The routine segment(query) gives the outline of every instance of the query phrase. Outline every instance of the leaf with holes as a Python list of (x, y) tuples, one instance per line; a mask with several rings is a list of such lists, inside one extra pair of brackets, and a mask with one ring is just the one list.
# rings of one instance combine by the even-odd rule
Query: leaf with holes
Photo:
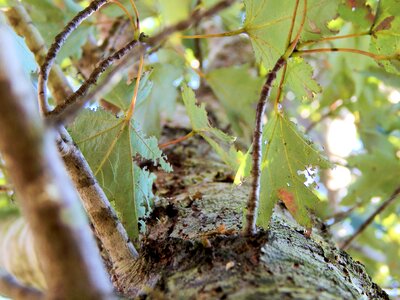
[(294, 93), (296, 97), (302, 100), (306, 100), (310, 101), (314, 98), (316, 94), (321, 93), (322, 90), (320, 85), (313, 79), (313, 68), (305, 61), (301, 58), (296, 57), (292, 58), (288, 61), (288, 68), (285, 80), (286, 82), (286, 87)]
[(69, 129), (74, 140), (82, 151), (101, 186), (118, 213), (131, 239), (138, 239), (138, 218), (143, 215), (151, 202), (151, 188), (154, 177), (145, 170), (141, 170), (136, 164), (140, 159), (151, 160), (156, 165), (167, 171), (172, 170), (158, 146), (157, 141), (154, 137), (148, 138), (143, 135), (136, 122), (117, 117), (100, 109), (96, 111), (85, 109)]
[[(263, 137), (264, 145), (263, 149), (260, 203), (258, 224), (266, 228), (269, 223), (275, 203), (280, 199), (284, 202), (286, 206), (297, 222), (307, 228), (311, 227), (311, 220), (307, 209), (312, 209), (315, 204), (318, 200), (317, 196), (312, 192), (312, 187), (316, 186), (315, 179), (316, 167), (328, 168), (332, 165), (324, 158), (311, 141), (307, 140), (305, 136), (299, 131), (295, 124), (288, 120), (285, 116), (280, 113), (275, 113), (268, 122), (264, 131)], [(307, 187), (306, 182), (310, 182)]]

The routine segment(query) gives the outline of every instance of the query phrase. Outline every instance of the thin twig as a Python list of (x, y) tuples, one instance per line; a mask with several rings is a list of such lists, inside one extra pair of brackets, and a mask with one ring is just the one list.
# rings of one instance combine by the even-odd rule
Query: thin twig
[[(292, 17), (291, 24), (287, 38), (286, 45), (287, 49), (290, 46), (293, 32), (296, 18), (300, 0), (296, 0), (294, 11)], [(282, 93), (284, 80), (285, 80), (287, 68), (287, 64), (285, 64), (283, 70), (280, 82), (278, 88), (277, 95), (274, 104), (276, 110), (276, 108), (280, 101)]]
[[(253, 160), (253, 164), (251, 173), (253, 178), (252, 187), (247, 204), (246, 223), (244, 230), (244, 235), (254, 235), (256, 232), (256, 223), (260, 193), (261, 166), (262, 150), (262, 137), (263, 129), (262, 118), (264, 114), (267, 100), (269, 96), (273, 83), (277, 76), (278, 71), (287, 63), (287, 59), (291, 56), (300, 38), (301, 33), (303, 29), (307, 11), (307, 0), (304, 0), (304, 8), (302, 18), (298, 32), (293, 42), (288, 47), (284, 55), (279, 58), (272, 70), (268, 73), (266, 81), (262, 89), (256, 111), (256, 122), (253, 137), (253, 151), (252, 156)], [(297, 10), (296, 8), (294, 14), (296, 14)]]
[(286, 59), (280, 57), (271, 72), (268, 73), (267, 79), (263, 87), (258, 103), (256, 111), (256, 122), (253, 139), (253, 154), (252, 152), (253, 161), (252, 174), (253, 178), (252, 187), (248, 203), (247, 203), (246, 226), (244, 230), (246, 235), (252, 235), (256, 233), (256, 221), (260, 192), (261, 163), (262, 151), (262, 118), (264, 114), (267, 100), (271, 90), (272, 84), (276, 78), (278, 72), (286, 63)]
[(341, 248), (341, 249), (346, 250), (355, 239), (372, 223), (376, 216), (377, 216), (387, 208), (390, 204), (394, 202), (394, 201), (400, 194), (400, 186), (396, 188), (396, 189), (386, 201), (382, 203), (370, 217), (366, 220), (363, 223), (354, 234), (342, 243)]
[[(205, 18), (209, 17), (230, 6), (235, 0), (223, 0), (207, 10), (202, 12), (197, 10), (192, 13), (188, 19), (179, 22), (174, 25), (167, 27), (162, 31), (153, 37), (148, 38), (145, 43), (137, 43), (135, 53), (133, 58), (124, 53), (125, 57), (121, 61), (114, 69), (107, 74), (101, 84), (99, 85), (89, 93), (79, 96), (70, 96), (75, 98), (66, 105), (56, 113), (51, 112), (50, 124), (62, 124), (66, 123), (66, 120), (71, 121), (90, 99), (95, 99), (109, 89), (115, 84), (120, 76), (120, 72), (129, 67), (133, 60), (134, 60), (158, 47), (166, 38), (175, 32), (185, 30), (197, 22)], [(93, 83), (86, 86), (85, 89), (89, 90)]]
[(13, 189), (11, 185), (0, 185), (0, 193), (4, 193), (8, 192), (13, 191)]
[(108, 2), (108, 0), (93, 0), (89, 6), (77, 14), (65, 27), (62, 32), (57, 35), (54, 42), (51, 46), (47, 54), (43, 64), (41, 66), (38, 81), (38, 93), (40, 109), (43, 114), (47, 113), (50, 109), (47, 100), (47, 94), (46, 90), (49, 73), (58, 53), (68, 37), (82, 22), (88, 18), (95, 12), (99, 10), (102, 6)]
[(291, 25), (289, 31), (287, 38), (286, 45), (286, 47), (289, 47), (291, 41), (294, 28), (296, 18), (299, 4), (300, 0), (296, 0), (296, 1), (293, 14), (292, 15)]
[[(82, 84), (80, 88), (65, 100), (65, 102), (55, 107), (52, 111), (47, 113), (46, 116), (48, 123), (52, 123), (53, 121), (56, 123), (60, 120), (57, 118), (52, 118), (58, 115), (67, 107), (72, 103), (78, 102), (78, 100), (86, 96), (91, 86), (96, 84), (99, 78), (114, 62), (119, 60), (130, 51), (134, 48), (138, 41), (134, 40), (125, 45), (124, 47), (117, 51), (113, 54), (102, 61), (99, 64), (92, 72), (87, 80)], [(62, 121), (66, 122), (69, 120), (64, 120)]]
[(196, 35), (188, 35), (190, 36), (183, 35), (179, 36), (179, 38), (184, 39), (199, 39), (212, 38), (229, 37), (241, 34), (242, 33), (246, 33), (245, 28), (240, 28), (240, 29), (227, 32), (217, 33), (212, 34)]
[(276, 110), (279, 103), (281, 99), (283, 88), (283, 84), (285, 80), (287, 69), (287, 64), (285, 64), (283, 68), (283, 69), (280, 82), (278, 87), (277, 94), (274, 104), (274, 106), (275, 110)]
[(6, 297), (14, 299), (27, 300), (39, 300), (44, 299), (44, 294), (40, 291), (34, 288), (23, 285), (14, 277), (4, 271), (0, 270), (0, 294)]
[(195, 132), (191, 131), (191, 132), (184, 136), (171, 141), (169, 141), (165, 143), (159, 145), (159, 148), (162, 149), (163, 149), (171, 145), (174, 145), (181, 142), (186, 140), (194, 136), (195, 134)]
[(316, 49), (302, 50), (297, 51), (292, 55), (295, 56), (300, 56), (314, 53), (333, 52), (345, 52), (358, 54), (372, 58), (376, 60), (388, 60), (397, 58), (397, 54), (393, 55), (379, 55), (369, 52), (362, 50), (350, 48), (320, 48)]
[(298, 47), (299, 49), (308, 45), (330, 41), (342, 39), (359, 37), (368, 35), (372, 34), (368, 31), (367, 32), (363, 32), (350, 34), (338, 36), (329, 37), (325, 37), (317, 40), (309, 40), (298, 44)]

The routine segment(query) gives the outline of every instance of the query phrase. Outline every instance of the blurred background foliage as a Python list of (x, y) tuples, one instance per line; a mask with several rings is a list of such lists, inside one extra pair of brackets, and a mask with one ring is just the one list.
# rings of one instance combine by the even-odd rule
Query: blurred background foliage
[[(323, 53), (306, 57), (314, 80), (304, 94), (298, 93), (293, 86), (284, 87), (282, 104), (294, 122), (325, 150), (327, 157), (336, 164), (335, 168), (320, 173), (318, 194), (322, 202), (317, 213), (332, 232), (334, 240), (339, 244), (354, 233), (359, 227), (400, 185), (400, 82), (396, 65), (382, 68), (371, 58), (352, 53)], [(200, 102), (205, 103), (212, 122), (220, 128), (238, 137), (236, 148), (247, 152), (254, 122), (255, 106), (266, 71), (255, 59), (249, 39), (244, 35), (220, 38), (182, 39), (180, 34), (176, 34), (165, 43), (163, 48), (147, 57), (145, 67), (152, 85), (146, 96), (137, 103), (136, 118), (145, 133), (159, 137), (164, 126), (183, 126), (187, 123), (179, 90), (181, 83), (185, 80), (194, 89)], [(73, 86), (79, 86), (99, 61), (133, 38), (128, 18), (118, 6), (111, 3), (85, 22), (72, 34), (57, 59)], [(353, 242), (348, 250), (353, 257), (363, 263), (374, 280), (394, 297), (399, 296), (400, 280), (400, 200), (397, 199), (373, 220), (367, 229)], [(210, 6), (218, 1), (211, 0), (137, 0), (136, 4), (140, 13), (142, 31), (150, 36), (168, 25), (184, 19), (198, 6)], [(59, 0), (22, 0), (23, 5), (49, 46), (54, 37), (79, 10), (88, 5), (89, 1)], [(343, 0), (338, 9), (337, 16), (329, 22), (329, 28), (339, 35), (368, 32), (375, 20), (379, 4), (379, 0)], [(209, 34), (240, 29), (245, 17), (244, 4), (239, 1), (219, 15), (198, 24), (182, 35)], [(17, 213), (12, 185), (8, 180), (4, 167), (0, 160), (0, 219)], [(322, 46), (334, 48), (354, 48), (369, 51), (372, 35), (362, 35), (357, 37), (323, 42)], [(25, 69), (35, 88), (38, 68), (23, 39), (14, 34)], [(135, 74), (134, 69), (103, 100), (130, 99), (133, 89), (130, 83)], [(1, 9), (6, 10), (18, 1), (0, 0)], [(400, 34), (400, 10), (391, 28)], [(277, 96), (277, 79), (271, 98)], [(124, 5), (130, 10), (129, 0), (120, 0)], [(7, 23), (3, 15), (1, 23)], [(390, 43), (381, 47), (392, 47)]]

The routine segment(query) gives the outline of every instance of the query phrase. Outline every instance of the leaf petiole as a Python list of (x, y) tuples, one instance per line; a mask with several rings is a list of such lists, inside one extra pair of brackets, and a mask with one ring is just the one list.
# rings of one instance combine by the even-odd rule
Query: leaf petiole
[(195, 135), (195, 133), (196, 132), (192, 131), (191, 132), (184, 136), (176, 139), (159, 145), (159, 148), (162, 149), (163, 149), (169, 146), (177, 144), (186, 140), (187, 140)]
[(309, 40), (298, 44), (297, 48), (299, 49), (309, 45), (312, 45), (317, 43), (321, 43), (329, 41), (337, 40), (342, 39), (359, 37), (363, 36), (370, 35), (370, 33), (368, 30), (367, 32), (363, 32), (350, 34), (338, 36), (329, 37), (325, 37), (317, 40)]
[(232, 31), (220, 33), (211, 34), (199, 35), (193, 35), (189, 36), (183, 35), (179, 36), (179, 38), (184, 39), (196, 39), (211, 38), (226, 37), (238, 35), (246, 32), (245, 28), (240, 28), (240, 29)]
[(333, 52), (343, 52), (354, 53), (362, 55), (367, 56), (376, 60), (387, 60), (394, 59), (398, 58), (398, 55), (377, 55), (373, 53), (362, 50), (350, 48), (318, 48), (316, 49), (302, 50), (296, 51), (291, 55), (294, 56), (300, 56), (314, 53)]

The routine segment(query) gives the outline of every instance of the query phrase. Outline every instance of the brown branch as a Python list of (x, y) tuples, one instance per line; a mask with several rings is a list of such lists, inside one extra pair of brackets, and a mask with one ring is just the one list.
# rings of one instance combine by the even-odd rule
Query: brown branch
[[(262, 137), (263, 129), (262, 118), (265, 112), (266, 105), (274, 80), (275, 80), (280, 69), (286, 65), (288, 59), (293, 53), (300, 39), (300, 36), (304, 26), (307, 12), (307, 0), (304, 0), (304, 6), (301, 23), (300, 24), (299, 29), (293, 42), (289, 44), (283, 56), (280, 57), (272, 69), (267, 75), (266, 81), (262, 89), (256, 110), (256, 122), (253, 137), (253, 152), (252, 154), (253, 164), (251, 172), (253, 178), (252, 185), (247, 205), (246, 220), (246, 224), (243, 230), (245, 235), (254, 235), (256, 232), (256, 224), (258, 211), (258, 207), (260, 195), (261, 164), (262, 152)], [(296, 18), (297, 10), (297, 3), (293, 14), (294, 15), (292, 20)], [(289, 34), (292, 35), (291, 29)], [(293, 27), (294, 22), (292, 22)]]
[[(66, 129), (60, 128), (60, 134), (57, 138), (58, 147), (69, 174), (75, 185), (92, 224), (98, 237), (109, 256), (115, 273), (118, 277), (128, 271), (124, 267), (128, 265), (137, 256), (137, 252), (130, 241), (124, 228), (118, 218), (104, 192), (96, 180), (87, 162), (80, 151), (74, 144)], [(44, 60), (46, 49), (42, 38), (34, 26), (29, 26), (32, 22), (25, 10), (21, 5), (11, 9), (7, 16), (14, 18), (14, 29), (18, 32), (23, 33), (28, 46), (39, 62)], [(64, 95), (69, 95), (73, 93), (62, 72), (50, 72), (49, 85), (50, 90), (58, 90), (59, 92), (53, 94), (57, 103), (62, 103), (65, 99)], [(24, 28), (29, 28), (29, 30), (24, 30)]]
[(369, 57), (376, 60), (388, 60), (397, 58), (398, 56), (397, 54), (391, 55), (379, 55), (369, 52), (362, 50), (350, 48), (317, 48), (319, 49), (299, 50), (294, 53), (294, 56), (299, 56), (311, 54), (315, 53), (336, 52), (343, 52), (359, 54), (365, 56)]
[(38, 81), (38, 91), (39, 103), (41, 108), (41, 112), (45, 113), (49, 111), (49, 106), (47, 102), (47, 95), (46, 90), (49, 73), (58, 53), (68, 37), (82, 22), (88, 18), (95, 12), (108, 2), (108, 0), (95, 0), (90, 3), (90, 5), (76, 15), (65, 27), (62, 32), (57, 35), (54, 42), (51, 46), (41, 66)]
[[(58, 115), (68, 106), (72, 103), (78, 102), (78, 100), (86, 96), (91, 86), (95, 85), (100, 76), (111, 66), (114, 62), (119, 60), (133, 49), (138, 42), (134, 40), (125, 45), (125, 46), (99, 63), (99, 64), (92, 72), (87, 80), (83, 83), (79, 89), (66, 99), (63, 103), (58, 105), (50, 112), (46, 113), (46, 118), (49, 123), (54, 123), (53, 119), (56, 123), (61, 121), (61, 119), (52, 117)], [(62, 119), (63, 123), (68, 123), (68, 119)]]
[(21, 209), (34, 236), (36, 252), (40, 253), (41, 263), (48, 287), (47, 298), (54, 299), (61, 295), (66, 299), (76, 299), (78, 295), (82, 299), (113, 299), (111, 285), (102, 264), (98, 250), (79, 204), (79, 198), (72, 184), (65, 171), (54, 143), (54, 135), (52, 131), (46, 130), (34, 104), (36, 100), (30, 85), (24, 74), (13, 46), (13, 41), (5, 29), (0, 29), (0, 36), (1, 44), (7, 45), (7, 49), (0, 47), (0, 126), (0, 150), (11, 179), (19, 196)]
[(11, 275), (1, 270), (0, 271), (0, 294), (8, 298), (23, 300), (39, 300), (44, 299), (44, 294), (40, 291), (34, 288), (26, 286), (17, 281), (17, 279)]
[(250, 194), (249, 200), (247, 204), (246, 225), (243, 232), (248, 235), (252, 235), (256, 233), (256, 221), (260, 192), (261, 165), (262, 149), (262, 118), (264, 114), (267, 100), (269, 96), (273, 83), (276, 78), (278, 71), (288, 62), (283, 57), (279, 58), (274, 67), (267, 75), (267, 79), (262, 89), (256, 111), (256, 121), (253, 139), (253, 151), (252, 155), (253, 159), (253, 165), (251, 173), (253, 177), (252, 188)]
[[(106, 75), (102, 83), (99, 85), (91, 92), (78, 97), (74, 97), (74, 101), (69, 101), (68, 105), (64, 106), (62, 109), (58, 109), (56, 113), (51, 113), (52, 117), (50, 123), (55, 124), (65, 123), (65, 120), (73, 121), (73, 119), (84, 105), (91, 99), (95, 99), (106, 91), (112, 87), (108, 86), (115, 84), (122, 71), (130, 66), (132, 60), (135, 60), (147, 52), (151, 52), (155, 48), (157, 49), (166, 38), (175, 32), (185, 30), (197, 23), (205, 18), (209, 17), (230, 6), (235, 0), (223, 0), (204, 12), (196, 10), (191, 14), (189, 18), (166, 28), (162, 31), (153, 37), (148, 38), (145, 43), (136, 43), (135, 52), (133, 59), (128, 55), (129, 51), (125, 52), (122, 56), (125, 56), (114, 69)], [(86, 93), (93, 84), (90, 84), (85, 87)]]
[(400, 186), (396, 188), (396, 189), (388, 199), (380, 205), (372, 215), (366, 220), (363, 223), (358, 229), (355, 233), (342, 243), (341, 248), (341, 249), (346, 250), (355, 239), (372, 223), (376, 216), (377, 216), (387, 208), (390, 204), (394, 202), (394, 201), (400, 194)]
[(195, 133), (196, 132), (192, 131), (191, 132), (184, 136), (171, 141), (166, 142), (162, 144), (159, 144), (159, 148), (162, 149), (163, 149), (172, 145), (174, 145), (184, 141), (187, 140), (195, 135)]
[(342, 39), (352, 38), (364, 36), (369, 35), (371, 35), (370, 31), (366, 31), (368, 32), (363, 32), (350, 34), (338, 36), (328, 37), (324, 37), (320, 39), (314, 40), (310, 40), (299, 43), (298, 48), (302, 48), (308, 45), (325, 42), (337, 40)]
[(9, 192), (13, 190), (12, 186), (10, 185), (0, 185), (0, 193)]

